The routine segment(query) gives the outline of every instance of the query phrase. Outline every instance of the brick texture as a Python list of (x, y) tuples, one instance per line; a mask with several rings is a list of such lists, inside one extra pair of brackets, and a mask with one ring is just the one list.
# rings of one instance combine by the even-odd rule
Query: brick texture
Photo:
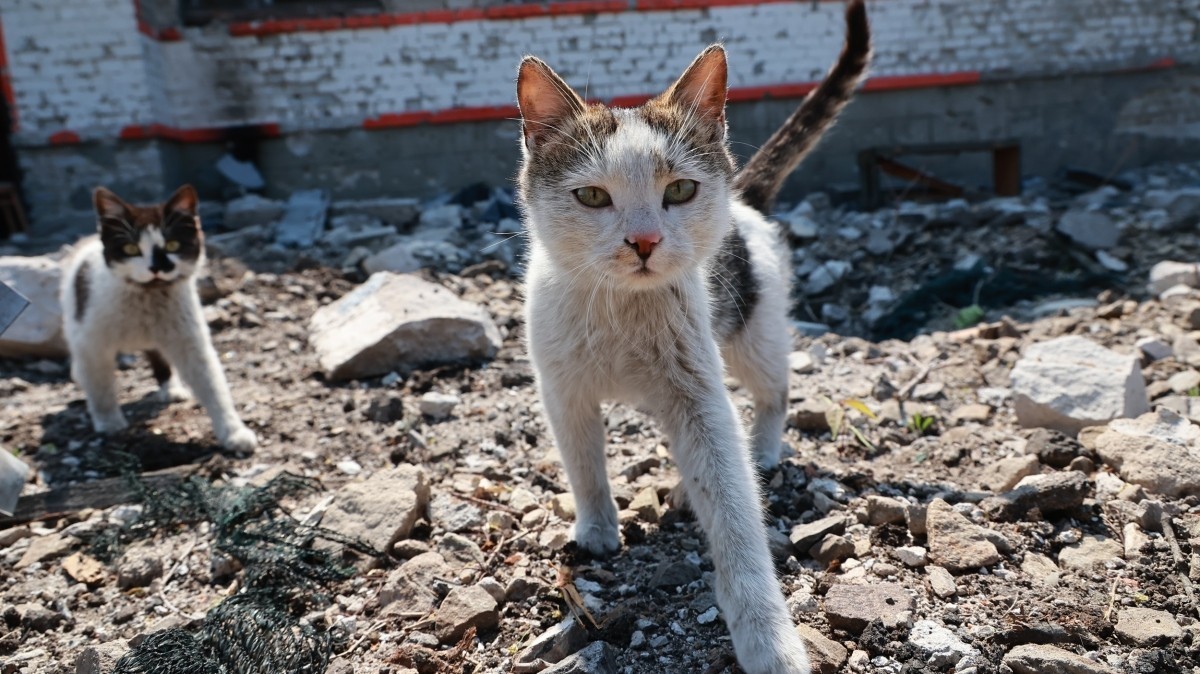
[[(175, 31), (182, 39), (162, 39), (162, 30), (140, 33), (133, 0), (6, 0), (1, 12), (19, 121), (16, 142), (26, 146), (45, 145), (66, 130), (82, 140), (115, 139), (129, 126), (197, 129), (249, 124), (278, 124), (282, 131), (370, 127), (368, 120), (421, 120), (428, 113), (464, 108), (511, 109), (516, 63), (526, 52), (540, 55), (589, 96), (602, 99), (645, 95), (662, 89), (705, 44), (723, 40), (731, 55), (731, 86), (740, 89), (818, 81), (837, 52), (842, 39), (841, 4), (834, 2), (762, 3), (667, 11), (626, 11), (591, 14), (561, 14), (506, 20), (469, 20), (238, 36), (222, 23)], [(1167, 57), (1182, 63), (1200, 63), (1200, 0), (990, 0), (878, 0), (870, 3), (877, 49), (873, 76), (887, 78), (934, 74), (981, 73), (984, 78), (1095, 72), (1143, 67)]]

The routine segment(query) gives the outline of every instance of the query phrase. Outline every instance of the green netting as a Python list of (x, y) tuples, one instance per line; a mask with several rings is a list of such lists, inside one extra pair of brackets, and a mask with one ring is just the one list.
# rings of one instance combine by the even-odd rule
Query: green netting
[[(128, 543), (204, 521), (212, 523), (214, 548), (241, 562), (244, 575), (239, 592), (209, 611), (195, 634), (177, 628), (151, 634), (117, 662), (116, 674), (245, 674), (324, 673), (335, 643), (345, 637), (303, 618), (329, 603), (326, 591), (331, 583), (350, 578), (356, 571), (337, 557), (343, 547), (374, 557), (381, 554), (363, 542), (320, 527), (304, 525), (283, 511), (279, 503), (286, 496), (321, 489), (317, 481), (285, 472), (259, 488), (219, 485), (194, 477), (167, 489), (152, 489), (131, 476), (141, 491), (143, 511), (138, 520), (100, 532), (89, 544), (94, 555), (113, 560)], [(314, 545), (324, 541), (339, 545)]]

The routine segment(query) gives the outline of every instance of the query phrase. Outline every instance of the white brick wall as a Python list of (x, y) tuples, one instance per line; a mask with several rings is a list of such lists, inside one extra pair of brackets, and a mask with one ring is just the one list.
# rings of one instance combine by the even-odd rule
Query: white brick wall
[[(733, 88), (819, 80), (840, 48), (843, 29), (839, 2), (799, 2), (678, 11), (542, 17), (508, 21), (476, 21), (234, 38), (220, 25), (185, 30), (182, 42), (157, 42), (138, 34), (131, 0), (5, 0), (1, 12), (20, 117), (19, 141), (35, 144), (63, 129), (88, 137), (111, 138), (124, 126), (159, 123), (183, 129), (258, 123), (279, 123), (285, 130), (357, 127), (367, 118), (390, 113), (511, 105), (516, 63), (525, 52), (542, 56), (572, 83), (598, 98), (653, 93), (663, 88), (712, 37), (724, 41), (730, 53)], [(1193, 63), (1200, 60), (1197, 22), (1200, 0), (876, 0), (870, 3), (877, 52), (874, 75), (885, 76), (976, 71), (994, 75), (1081, 72), (1135, 66), (1166, 56)]]

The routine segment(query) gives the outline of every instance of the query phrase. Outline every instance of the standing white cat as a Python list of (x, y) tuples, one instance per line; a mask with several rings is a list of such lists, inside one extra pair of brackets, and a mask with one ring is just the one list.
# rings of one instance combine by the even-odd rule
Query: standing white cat
[[(823, 83), (738, 173), (728, 150), (725, 117), (727, 70), (725, 52), (718, 45), (705, 50), (666, 92), (633, 110), (587, 103), (544, 63), (529, 56), (521, 64), (517, 88), (524, 138), (519, 196), (532, 238), (527, 280), (528, 344), (545, 410), (576, 500), (575, 541), (593, 554), (613, 553), (620, 545), (616, 510), (607, 479), (600, 401), (613, 398), (649, 410), (664, 428), (681, 475), (681, 487), (708, 538), (716, 573), (715, 591), (741, 667), (751, 674), (809, 674), (808, 657), (786, 608), (769, 553), (760, 496), (750, 455), (765, 470), (778, 464), (787, 397), (789, 251), (773, 225), (763, 217), (784, 179), (836, 118), (865, 72), (870, 52), (867, 18), (861, 0), (852, 0), (847, 10), (848, 36), (840, 59)], [(723, 381), (725, 364), (755, 397), (755, 423), (749, 443)]]
[(185, 184), (163, 204), (132, 206), (104, 187), (96, 188), (93, 199), (100, 235), (82, 240), (67, 261), (60, 294), (64, 313), (65, 332), (71, 356), (73, 377), (84, 390), (95, 431), (107, 434), (125, 429), (128, 424), (118, 404), (115, 382), (116, 359), (119, 352), (146, 351), (164, 401), (184, 400), (191, 389), (209, 414), (217, 438), (226, 449), (250, 452), (257, 446), (257, 437), (240, 421), (204, 318), (196, 288), (196, 274), (205, 259), (196, 190)]

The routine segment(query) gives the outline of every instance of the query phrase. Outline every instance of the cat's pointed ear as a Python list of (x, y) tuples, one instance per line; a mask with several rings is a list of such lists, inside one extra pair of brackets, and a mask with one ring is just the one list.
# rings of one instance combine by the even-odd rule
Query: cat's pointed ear
[(526, 146), (530, 151), (549, 134), (554, 133), (563, 121), (582, 113), (585, 109), (585, 102), (571, 87), (546, 64), (536, 57), (526, 56), (520, 66), (517, 87), (518, 104), (522, 117), (522, 127)]
[(133, 219), (131, 207), (113, 192), (101, 186), (96, 188), (93, 193), (93, 204), (100, 228), (104, 229), (106, 221), (111, 224), (124, 223), (131, 223)]
[(164, 213), (171, 213), (178, 212), (194, 216), (198, 213), (198, 196), (196, 190), (189, 184), (185, 184), (176, 190), (176, 192), (164, 203)]
[(708, 119), (724, 128), (727, 91), (727, 62), (725, 50), (721, 45), (712, 45), (699, 55), (673, 85), (664, 93), (663, 97), (685, 110), (699, 114), (703, 118)]

